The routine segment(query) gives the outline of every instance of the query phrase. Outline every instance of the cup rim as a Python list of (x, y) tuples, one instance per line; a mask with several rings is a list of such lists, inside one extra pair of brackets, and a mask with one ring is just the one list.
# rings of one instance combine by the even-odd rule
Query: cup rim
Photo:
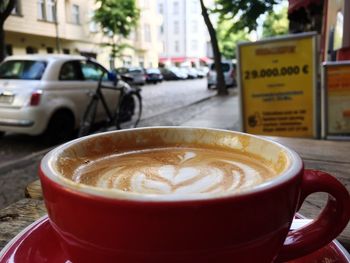
[[(72, 140), (54, 148), (43, 157), (40, 164), (40, 167), (42, 175), (51, 181), (66, 189), (79, 195), (80, 194), (87, 195), (91, 197), (97, 197), (115, 200), (147, 202), (168, 202), (193, 201), (214, 200), (231, 197), (240, 197), (255, 194), (275, 187), (283, 184), (299, 174), (303, 167), (303, 163), (299, 155), (293, 150), (277, 142), (271, 140), (264, 137), (236, 131), (201, 127), (177, 126), (155, 126), (151, 127), (144, 127), (131, 129), (117, 130), (96, 134), (90, 135)], [(114, 189), (108, 189), (77, 183), (62, 176), (58, 175), (53, 166), (57, 156), (65, 149), (72, 145), (91, 138), (110, 134), (114, 133), (127, 132), (131, 130), (147, 130), (156, 129), (202, 130), (204, 130), (229, 133), (248, 136), (271, 143), (284, 150), (289, 160), (289, 164), (288, 168), (275, 178), (253, 187), (249, 189), (238, 192), (226, 192), (222, 194), (211, 195), (207, 194), (199, 195), (170, 195), (143, 194), (137, 193), (126, 193), (122, 191)]]

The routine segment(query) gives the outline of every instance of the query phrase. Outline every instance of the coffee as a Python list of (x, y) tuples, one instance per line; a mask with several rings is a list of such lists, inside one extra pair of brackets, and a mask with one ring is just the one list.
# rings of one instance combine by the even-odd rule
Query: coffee
[(227, 192), (236, 192), (251, 188), (264, 182), (276, 176), (277, 172), (268, 165), (260, 158), (251, 156), (238, 151), (224, 151), (211, 148), (205, 149), (201, 148), (181, 147), (171, 147), (167, 148), (156, 148), (141, 150), (129, 151), (108, 156), (101, 156), (80, 165), (73, 172), (70, 179), (78, 183), (104, 188), (111, 188), (127, 192), (146, 194), (166, 195), (197, 194), (211, 194)]

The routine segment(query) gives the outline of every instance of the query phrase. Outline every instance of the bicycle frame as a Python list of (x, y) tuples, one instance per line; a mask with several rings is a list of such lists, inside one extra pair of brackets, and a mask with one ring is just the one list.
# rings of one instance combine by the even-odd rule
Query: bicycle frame
[[(115, 87), (103, 86), (102, 84), (104, 73), (103, 73), (100, 78), (98, 84), (97, 91), (96, 89), (96, 94), (101, 101), (102, 103), (102, 105), (107, 115), (108, 119), (108, 124), (111, 124), (115, 119), (118, 114), (120, 102), (122, 101), (123, 93), (123, 88), (118, 88), (115, 84)], [(116, 91), (120, 90), (120, 93), (116, 110), (117, 111), (114, 115), (112, 114), (110, 109), (108, 106), (104, 96), (102, 92), (102, 89), (108, 89)]]
[[(142, 100), (139, 89), (130, 88), (130, 92), (123, 84), (119, 88), (115, 82), (113, 86), (109, 86), (103, 85), (103, 78), (105, 74), (104, 72), (100, 77), (98, 81), (98, 85), (95, 92), (91, 93), (92, 97), (83, 117), (79, 131), (79, 136), (83, 136), (87, 135), (91, 131), (91, 127), (95, 122), (95, 117), (98, 105), (99, 100), (101, 100), (103, 109), (106, 114), (106, 118), (104, 124), (105, 127), (115, 126), (117, 129), (121, 129), (121, 123), (123, 123), (123, 118), (122, 116), (123, 112), (121, 108), (124, 100), (127, 96), (136, 96), (139, 103), (139, 114), (137, 115), (137, 119), (134, 123), (136, 127), (140, 119), (142, 110)], [(101, 89), (107, 89), (112, 90), (116, 92), (119, 91), (119, 97), (116, 103), (116, 108), (112, 110), (108, 106), (107, 102), (103, 93)]]

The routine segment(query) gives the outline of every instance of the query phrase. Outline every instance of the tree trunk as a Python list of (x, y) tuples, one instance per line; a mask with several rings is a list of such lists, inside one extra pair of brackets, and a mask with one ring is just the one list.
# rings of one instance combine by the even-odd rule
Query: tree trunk
[(12, 10), (15, 6), (16, 2), (15, 0), (8, 0), (7, 4), (3, 1), (5, 0), (0, 0), (1, 1), (2, 1), (1, 5), (0, 16), (0, 63), (5, 58), (6, 54), (6, 50), (4, 26), (5, 21), (9, 15), (10, 15)]
[(203, 0), (200, 0), (201, 7), (202, 13), (203, 18), (206, 25), (207, 26), (210, 37), (214, 55), (215, 68), (217, 75), (217, 82), (216, 80), (218, 91), (218, 95), (226, 95), (228, 94), (225, 83), (224, 74), (222, 69), (221, 60), (221, 54), (218, 43), (216, 35), (216, 32), (210, 20), (207, 9), (204, 4)]
[(5, 33), (3, 28), (3, 24), (0, 23), (0, 62), (2, 62), (6, 56), (6, 50), (5, 37)]

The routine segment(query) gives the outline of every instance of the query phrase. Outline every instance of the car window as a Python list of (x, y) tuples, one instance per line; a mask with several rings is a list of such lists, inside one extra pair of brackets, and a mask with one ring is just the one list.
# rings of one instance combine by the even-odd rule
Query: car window
[(132, 73), (143, 73), (142, 70), (143, 69), (136, 68), (133, 68), (129, 69), (129, 72)]
[(89, 80), (98, 81), (102, 75), (103, 73), (103, 79), (104, 81), (108, 80), (108, 73), (100, 66), (95, 63), (88, 61), (81, 61), (81, 68), (84, 79), (85, 80)]
[[(230, 66), (229, 63), (221, 63), (223, 71), (224, 72), (228, 72), (230, 70)], [(215, 70), (215, 64), (212, 64), (211, 66), (211, 70)]]
[(160, 73), (159, 69), (148, 69), (145, 71), (149, 74), (160, 74)]
[(70, 61), (65, 63), (64, 63), (61, 68), (59, 75), (59, 80), (66, 81), (82, 80), (81, 73), (80, 75), (79, 62), (77, 61)]
[(117, 73), (122, 74), (124, 74), (128, 72), (129, 71), (125, 68), (118, 68), (117, 71)]
[(19, 60), (18, 60), (9, 60), (0, 64), (0, 79), (12, 79), (35, 80), (39, 80), (41, 79), (46, 67), (47, 63), (44, 61)]

